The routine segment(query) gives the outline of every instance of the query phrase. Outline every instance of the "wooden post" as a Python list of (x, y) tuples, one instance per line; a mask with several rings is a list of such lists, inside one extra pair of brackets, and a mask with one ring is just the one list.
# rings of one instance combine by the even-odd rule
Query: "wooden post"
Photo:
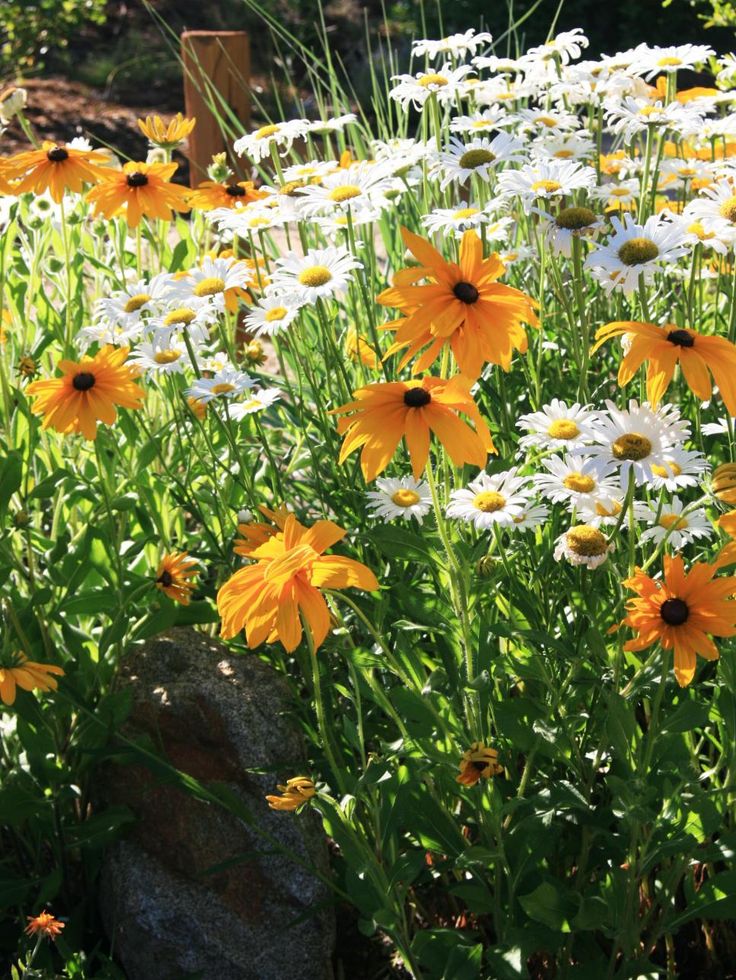
[[(187, 31), (181, 34), (181, 48), (184, 76), (185, 113), (189, 117), (197, 117), (196, 127), (188, 139), (190, 167), (190, 184), (192, 188), (207, 177), (207, 170), (213, 155), (228, 148), (217, 115), (209, 106), (214, 106), (223, 118), (227, 118), (224, 102), (238, 119), (244, 131), (248, 130), (250, 118), (250, 52), (248, 34), (241, 31)], [(240, 173), (243, 169), (230, 154), (232, 166)]]

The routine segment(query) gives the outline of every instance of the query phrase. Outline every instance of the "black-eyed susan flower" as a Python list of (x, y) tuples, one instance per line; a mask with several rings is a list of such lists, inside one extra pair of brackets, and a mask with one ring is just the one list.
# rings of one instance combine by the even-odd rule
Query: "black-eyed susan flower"
[[(361, 449), (361, 466), (365, 480), (371, 482), (387, 467), (403, 436), (409, 452), (414, 478), (419, 478), (428, 461), (431, 432), (439, 439), (456, 466), (462, 466), (466, 462), (478, 467), (484, 467), (489, 452), (496, 452), (491, 435), (470, 393), (471, 381), (459, 375), (447, 381), (439, 378), (425, 377), (421, 381), (373, 383), (354, 392), (354, 400), (331, 411), (335, 413), (352, 413), (338, 421), (338, 432), (345, 436), (339, 458), (341, 464), (354, 450)], [(474, 429), (459, 417), (461, 412), (472, 421)]]
[(42, 936), (54, 941), (64, 928), (65, 924), (54, 917), (50, 912), (44, 910), (36, 916), (27, 916), (28, 923), (24, 930), (27, 935), (32, 936)]
[(151, 144), (167, 150), (176, 148), (190, 135), (196, 124), (196, 118), (186, 118), (179, 112), (167, 124), (159, 115), (149, 115), (143, 120), (138, 118), (137, 123), (140, 130), (147, 138)]
[(184, 605), (188, 605), (195, 586), (193, 579), (199, 574), (199, 562), (195, 559), (189, 557), (188, 552), (172, 552), (163, 556), (156, 572), (155, 586), (172, 600)]
[(327, 636), (330, 621), (329, 610), (320, 590), (354, 588), (375, 591), (380, 587), (372, 570), (353, 559), (323, 553), (343, 538), (346, 532), (330, 521), (318, 521), (308, 529), (289, 514), (280, 530), (248, 553), (253, 563), (237, 571), (220, 589), (217, 596), (217, 606), (222, 619), (221, 636), (227, 640), (245, 628), (248, 645), (253, 648), (264, 642), (274, 642), (278, 639), (289, 653), (298, 646), (302, 638), (302, 615), (308, 625), (315, 651)]
[(651, 323), (632, 321), (615, 321), (602, 326), (596, 333), (596, 342), (592, 352), (614, 336), (626, 336), (631, 342), (619, 366), (618, 383), (622, 387), (630, 381), (643, 363), (647, 364), (646, 388), (648, 401), (655, 407), (659, 404), (674, 375), (675, 367), (679, 364), (686, 382), (695, 395), (702, 401), (710, 400), (712, 393), (711, 375), (718, 388), (730, 415), (736, 415), (736, 346), (726, 338), (700, 334), (689, 328), (668, 324), (661, 326)]
[(316, 794), (316, 789), (313, 781), (305, 776), (296, 776), (287, 780), (286, 784), (278, 784), (277, 788), (281, 796), (269, 795), (265, 797), (271, 809), (290, 812), (297, 811), (307, 804)]
[(142, 216), (170, 221), (173, 211), (184, 212), (190, 210), (187, 201), (188, 190), (183, 186), (171, 183), (171, 179), (177, 168), (177, 163), (147, 163), (130, 161), (120, 170), (109, 170), (98, 185), (88, 193), (87, 199), (95, 205), (95, 214), (101, 214), (109, 218), (119, 214), (125, 217), (129, 227), (137, 227)]
[(12, 662), (9, 666), (0, 666), (0, 700), (7, 705), (12, 705), (15, 701), (18, 687), (26, 691), (39, 690), (44, 692), (57, 689), (58, 683), (55, 676), (64, 676), (64, 669), (52, 664), (44, 664), (31, 661), (20, 651), (13, 655)]
[(254, 201), (261, 200), (267, 196), (266, 192), (256, 189), (253, 181), (243, 181), (235, 183), (224, 183), (208, 180), (199, 184), (197, 188), (189, 193), (189, 202), (192, 208), (203, 211), (209, 211), (218, 208), (237, 208)]
[(498, 752), (482, 742), (473, 742), (463, 755), (459, 765), (460, 773), (456, 778), (457, 782), (467, 786), (473, 786), (482, 779), (489, 779), (503, 771), (503, 767), (498, 763)]
[(640, 569), (623, 584), (638, 595), (626, 603), (627, 613), (621, 624), (635, 631), (637, 636), (623, 644), (626, 651), (640, 651), (658, 642), (665, 650), (674, 649), (674, 669), (679, 686), (688, 686), (694, 677), (697, 655), (709, 660), (718, 660), (719, 652), (711, 637), (727, 637), (736, 635), (736, 602), (732, 597), (736, 591), (736, 577), (715, 578), (719, 565), (697, 562), (686, 572), (681, 556), (663, 558), (664, 571), (663, 580), (652, 579)]
[(109, 158), (101, 152), (75, 148), (67, 144), (44, 141), (40, 149), (24, 151), (3, 161), (3, 178), (14, 180), (12, 192), (16, 194), (31, 192), (39, 195), (48, 191), (53, 200), (58, 204), (66, 191), (81, 193), (85, 184), (96, 183), (106, 171), (102, 166)]
[[(495, 281), (504, 271), (504, 266), (497, 254), (483, 259), (483, 243), (474, 230), (465, 231), (461, 242), (459, 263), (449, 262), (427, 241), (402, 227), (403, 242), (422, 265), (408, 270), (377, 298), (379, 303), (401, 309), (408, 315), (390, 326), (397, 333), (387, 355), (406, 349), (401, 362), (401, 367), (422, 350), (412, 369), (413, 373), (424, 371), (438, 358), (446, 346), (450, 346), (460, 372), (472, 380), (479, 376), (485, 363), (498, 364), (509, 370), (514, 349), (524, 353), (528, 344), (524, 323), (538, 326), (534, 300), (520, 291)], [(415, 285), (421, 279), (430, 280), (426, 285)]]
[(81, 433), (86, 439), (95, 440), (97, 432), (97, 420), (111, 425), (116, 419), (116, 406), (132, 409), (140, 408), (146, 393), (134, 382), (138, 371), (125, 363), (130, 349), (125, 347), (117, 348), (107, 345), (92, 357), (85, 355), (80, 361), (62, 360), (58, 365), (63, 377), (34, 381), (27, 387), (26, 394), (34, 398), (33, 412), (44, 416), (43, 428), (52, 428), (64, 434)]

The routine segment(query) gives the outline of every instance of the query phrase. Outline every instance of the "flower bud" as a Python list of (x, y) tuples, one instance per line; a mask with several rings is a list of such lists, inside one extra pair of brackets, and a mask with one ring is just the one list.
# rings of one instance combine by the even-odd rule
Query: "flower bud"
[(736, 504), (736, 463), (725, 463), (715, 469), (712, 478), (712, 487), (714, 495), (720, 500), (727, 504), (732, 505)]

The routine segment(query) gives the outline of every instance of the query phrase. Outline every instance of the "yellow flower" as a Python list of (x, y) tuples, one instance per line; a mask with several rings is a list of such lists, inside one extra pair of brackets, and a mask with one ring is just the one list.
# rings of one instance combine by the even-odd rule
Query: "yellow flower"
[(111, 171), (102, 178), (99, 184), (88, 193), (87, 199), (95, 205), (95, 214), (102, 214), (109, 218), (120, 214), (125, 216), (129, 227), (137, 227), (142, 216), (171, 221), (172, 211), (184, 212), (190, 210), (187, 201), (188, 192), (185, 187), (170, 182), (177, 167), (176, 163), (148, 163), (131, 161), (125, 164), (121, 171)]
[(715, 496), (720, 500), (729, 505), (736, 505), (736, 463), (726, 463), (717, 467), (714, 472), (712, 478), (712, 486)]
[(222, 586), (217, 595), (217, 606), (222, 619), (221, 636), (227, 640), (245, 628), (248, 645), (253, 648), (264, 642), (280, 641), (288, 652), (295, 650), (302, 638), (301, 614), (309, 626), (315, 650), (322, 644), (329, 630), (330, 614), (320, 589), (341, 589), (353, 587), (375, 592), (379, 585), (372, 571), (364, 565), (350, 558), (323, 554), (327, 549), (343, 538), (346, 532), (330, 521), (319, 520), (310, 529), (303, 526), (289, 513), (280, 531), (269, 535), (263, 543), (248, 552), (255, 563), (240, 569)]
[(313, 782), (310, 778), (303, 776), (297, 776), (289, 779), (285, 785), (278, 784), (277, 788), (282, 796), (270, 795), (265, 796), (271, 809), (282, 811), (296, 811), (305, 805), (310, 799), (316, 795), (316, 790)]
[(456, 778), (457, 782), (467, 786), (475, 785), (481, 778), (488, 779), (502, 772), (503, 768), (498, 762), (498, 754), (496, 750), (487, 746), (481, 742), (473, 742), (470, 747), (464, 754), (459, 765), (460, 773)]
[(36, 689), (43, 691), (56, 690), (58, 684), (54, 676), (49, 675), (65, 676), (63, 669), (55, 665), (49, 664), (43, 664), (31, 661), (22, 653), (18, 651), (14, 658), (14, 664), (8, 667), (0, 667), (0, 698), (4, 704), (11, 705), (15, 702), (17, 687), (29, 691)]
[(30, 936), (41, 934), (47, 938), (54, 940), (65, 926), (65, 924), (56, 919), (52, 914), (45, 910), (36, 916), (27, 916), (28, 924), (25, 929), (26, 934)]
[(380, 365), (380, 356), (372, 346), (359, 335), (355, 327), (351, 327), (348, 332), (345, 343), (347, 355), (353, 360), (358, 360), (365, 366), (376, 370)]
[(40, 149), (21, 152), (3, 161), (2, 177), (18, 180), (12, 186), (12, 193), (17, 194), (32, 192), (39, 195), (47, 191), (56, 203), (60, 203), (66, 190), (81, 194), (85, 183), (95, 183), (105, 171), (99, 166), (107, 161), (106, 155), (100, 152), (76, 149), (61, 143), (44, 141)]
[(173, 149), (183, 142), (193, 130), (196, 124), (196, 118), (189, 119), (184, 117), (180, 111), (166, 124), (159, 115), (146, 116), (145, 120), (137, 119), (138, 127), (153, 145), (166, 149)]
[(195, 559), (189, 558), (187, 552), (179, 553), (173, 552), (164, 556), (157, 569), (155, 582), (156, 588), (165, 593), (169, 598), (184, 605), (189, 605), (191, 594), (194, 588), (194, 584), (191, 580), (199, 573), (199, 564)]

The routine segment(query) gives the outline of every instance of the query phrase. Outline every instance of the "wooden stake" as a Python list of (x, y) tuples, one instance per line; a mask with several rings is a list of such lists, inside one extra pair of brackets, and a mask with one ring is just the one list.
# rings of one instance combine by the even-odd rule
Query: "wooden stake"
[[(181, 48), (184, 76), (185, 115), (197, 118), (196, 127), (188, 139), (190, 167), (190, 184), (192, 188), (207, 178), (207, 170), (213, 155), (228, 149), (217, 114), (231, 125), (225, 105), (233, 112), (245, 132), (249, 129), (250, 113), (250, 52), (248, 34), (241, 31), (187, 31), (181, 34)], [(230, 164), (238, 173), (242, 173), (242, 165), (230, 155)]]

